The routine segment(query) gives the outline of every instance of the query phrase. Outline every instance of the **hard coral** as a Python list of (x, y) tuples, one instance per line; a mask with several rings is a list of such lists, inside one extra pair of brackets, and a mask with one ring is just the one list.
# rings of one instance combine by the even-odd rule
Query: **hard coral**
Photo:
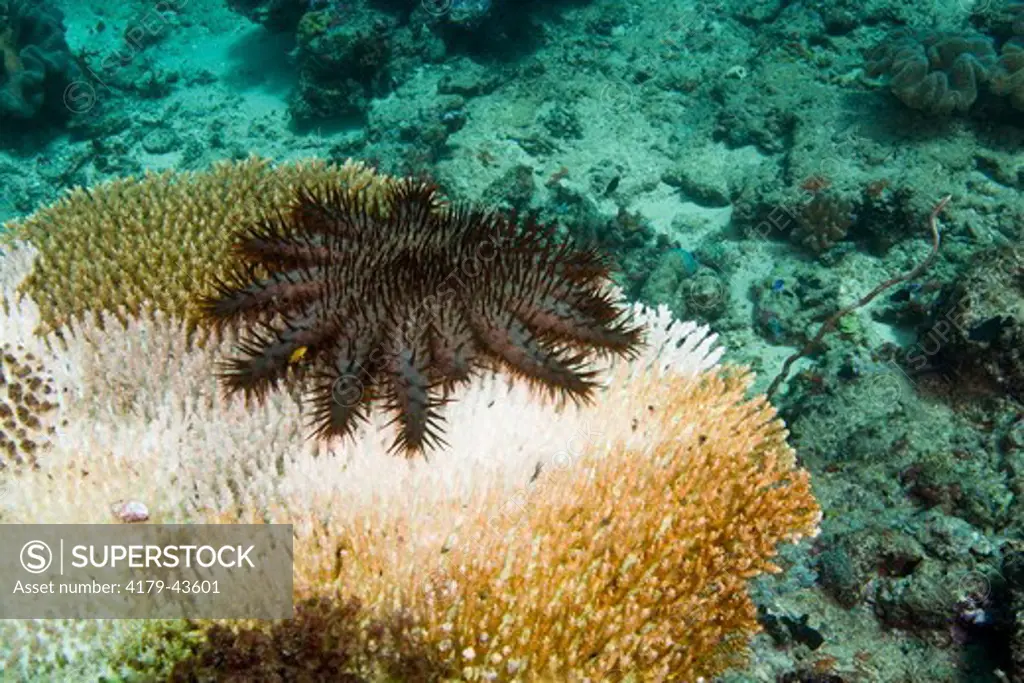
[(297, 604), (294, 618), (276, 623), (267, 632), (258, 627), (233, 630), (223, 625), (213, 625), (194, 655), (177, 663), (168, 679), (168, 683), (196, 683), (205, 681), (225, 683), (245, 683), (252, 681), (347, 683), (368, 683), (367, 679), (355, 672), (367, 670), (367, 639), (377, 640), (377, 659), (388, 671), (391, 680), (427, 683), (440, 680), (442, 668), (431, 662), (430, 652), (413, 652), (411, 642), (395, 641), (392, 633), (402, 628), (401, 624), (363, 624), (361, 606), (356, 599), (338, 603), (324, 598), (314, 598)]
[[(337, 512), (331, 530), (317, 513), (297, 516), (296, 584), (299, 595), (345, 592), (363, 603), (362, 619), (389, 626), (372, 639), (376, 658), (391, 667), (396, 652), (423, 667), (418, 675), (396, 680), (585, 681), (707, 680), (744, 660), (748, 637), (760, 628), (745, 583), (756, 574), (781, 571), (771, 561), (776, 543), (815, 533), (820, 516), (804, 472), (794, 469), (793, 452), (783, 443), (787, 433), (765, 401), (744, 398), (751, 377), (726, 371), (688, 379), (658, 370), (650, 355), (637, 366), (618, 366), (611, 390), (595, 413), (568, 417), (570, 451), (530, 468), (512, 489), (479, 490), (495, 475), (489, 453), (485, 472), (462, 493), (442, 494), (446, 486), (410, 486), (400, 507), (369, 497), (370, 509), (330, 504), (346, 494), (337, 490), (315, 504)], [(325, 661), (332, 641), (305, 639), (309, 662)], [(660, 340), (671, 350), (688, 334), (686, 325)], [(463, 477), (443, 463), (436, 481)], [(291, 642), (272, 636), (266, 640), (284, 648)], [(343, 600), (331, 612), (344, 613)], [(663, 321), (652, 326), (663, 336)], [(245, 521), (229, 516), (218, 522)], [(695, 348), (693, 338), (681, 346)]]
[[(521, 513), (507, 513), (508, 499), (493, 501), (495, 513), (460, 530), (460, 544), (448, 553), (446, 571), (423, 582), (418, 612), (436, 604), (424, 626), (452, 667), (487, 680), (516, 681), (622, 680), (633, 670), (637, 680), (706, 680), (744, 661), (747, 636), (757, 631), (755, 609), (745, 589), (746, 580), (759, 573), (781, 571), (768, 559), (777, 541), (814, 529), (819, 512), (809, 497), (808, 481), (793, 471), (793, 453), (784, 445), (785, 431), (765, 402), (743, 400), (751, 378), (727, 373), (690, 383), (664, 377), (660, 386), (615, 404), (638, 424), (636, 451), (622, 443), (595, 460), (584, 454), (578, 462), (550, 471)], [(766, 426), (756, 435), (726, 435), (725, 424), (736, 421)], [(745, 482), (730, 492), (721, 481)], [(596, 430), (603, 430), (603, 417), (594, 416)]]
[(825, 251), (844, 239), (853, 223), (853, 203), (837, 194), (828, 191), (815, 194), (812, 199), (795, 210), (795, 223), (793, 235), (798, 242), (817, 253)]
[(476, 370), (505, 370), (557, 395), (586, 401), (597, 385), (587, 365), (595, 349), (629, 356), (640, 344), (641, 331), (624, 319), (607, 290), (608, 262), (594, 250), (578, 250), (556, 238), (553, 227), (470, 208), (441, 206), (435, 186), (407, 179), (385, 196), (383, 208), (372, 194), (329, 190), (324, 199), (302, 191), (289, 214), (268, 216), (236, 246), (245, 266), (202, 303), (206, 315), (217, 324), (242, 321), (250, 324), (250, 334), (240, 345), (243, 356), (226, 363), (222, 377), (227, 391), (262, 397), (284, 380), (310, 377), (316, 436), (348, 436), (376, 402), (393, 412), (400, 427), (394, 447), (412, 452), (441, 442), (439, 409), (455, 388), (469, 381)]
[[(7, 265), (7, 272), (0, 273), (0, 319), (7, 318), (0, 327), (0, 471), (10, 466), (35, 465), (39, 454), (48, 447), (55, 430), (58, 413), (58, 389), (42, 357), (46, 356), (44, 347), (31, 337), (30, 328), (34, 321), (30, 315), (25, 315), (25, 307), (16, 300), (14, 286), (25, 274), (36, 254), (30, 249), (17, 249), (6, 252), (0, 251), (0, 257)], [(23, 317), (28, 318), (27, 325), (19, 321)]]
[(58, 405), (53, 401), (55, 391), (51, 379), (32, 353), (9, 344), (3, 344), (0, 348), (0, 468), (10, 464), (34, 464), (37, 452), (47, 446), (54, 429), (51, 418)]
[[(66, 407), (68, 426), (58, 430), (49, 455), (37, 470), (20, 472), (4, 499), (3, 520), (10, 523), (90, 523), (108, 521), (110, 502), (129, 498), (147, 502), (153, 521), (200, 523), (266, 522), (293, 524), (295, 600), (327, 596), (343, 616), (349, 597), (363, 605), (358, 624), (398, 624), (395, 640), (386, 643), (371, 629), (351, 674), (379, 682), (386, 659), (381, 644), (440, 663), (450, 679), (510, 681), (617, 680), (631, 670), (636, 681), (710, 679), (741, 658), (747, 635), (759, 628), (746, 581), (759, 573), (775, 571), (776, 544), (815, 533), (821, 517), (806, 472), (797, 466), (782, 423), (763, 398), (749, 399), (750, 376), (717, 366), (722, 353), (706, 329), (636, 305), (631, 316), (647, 330), (647, 343), (634, 360), (607, 359), (607, 385), (587, 407), (567, 404), (557, 411), (538, 403), (529, 388), (491, 375), (462, 388), (449, 409), (451, 449), (428, 462), (396, 458), (387, 452), (388, 430), (377, 417), (343, 451), (307, 441), (295, 425), (302, 409), (293, 397), (276, 393), (256, 410), (222, 399), (207, 368), (218, 349), (187, 346), (184, 327), (165, 316), (79, 325), (46, 362), (75, 375), (75, 397)], [(114, 680), (131, 620), (0, 621), (0, 666), (13, 680)], [(332, 647), (331, 630), (319, 641), (295, 622), (283, 630), (307, 639), (271, 638), (267, 642), (283, 664), (300, 648)], [(129, 409), (121, 409), (123, 385), (135, 392)], [(167, 680), (142, 669), (133, 680)], [(335, 662), (330, 650), (305, 661)], [(134, 663), (155, 662), (148, 652), (131, 656)], [(405, 679), (430, 681), (425, 668)], [(26, 296), (22, 315), (37, 316)]]
[(889, 88), (906, 106), (936, 115), (948, 115), (954, 112), (966, 112), (977, 98), (979, 85), (988, 81), (996, 64), (997, 58), (990, 38), (976, 34), (929, 32), (921, 36), (905, 29), (890, 35), (887, 39), (868, 54), (867, 73), (872, 76), (884, 74), (889, 77)]
[(139, 314), (145, 302), (194, 326), (198, 319), (197, 296), (217, 278), (227, 276), (234, 264), (229, 255), (230, 247), (245, 228), (263, 214), (286, 208), (300, 185), (317, 195), (324, 186), (348, 188), (352, 191), (381, 192), (392, 182), (357, 161), (339, 165), (308, 161), (273, 166), (270, 162), (254, 157), (243, 161), (219, 163), (207, 172), (148, 173), (142, 178), (119, 179), (86, 189), (76, 188), (52, 205), (41, 209), (26, 219), (6, 224), (7, 233), (0, 232), (0, 244), (19, 238), (32, 243), (41, 253), (21, 290), (39, 303), (43, 330), (54, 330), (73, 320), (108, 312), (120, 317)]

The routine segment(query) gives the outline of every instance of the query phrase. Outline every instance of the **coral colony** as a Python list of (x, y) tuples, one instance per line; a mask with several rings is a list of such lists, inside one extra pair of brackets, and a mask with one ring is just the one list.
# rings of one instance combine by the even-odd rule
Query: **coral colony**
[[(0, 0), (0, 541), (60, 524), (121, 539), (169, 530), (197, 544), (205, 528), (256, 535), (284, 530), (283, 562), (220, 595), (231, 614), (204, 613), (204, 596), (166, 594), (158, 615), (142, 593), (71, 591), (47, 604), (36, 579), (0, 552), (0, 678), (4, 681), (248, 681), (376, 683), (625, 683), (769, 681), (792, 683), (1024, 682), (1024, 210), (1024, 0), (926, 3), (729, 0)], [(159, 581), (194, 580), (164, 566)], [(95, 576), (80, 585), (108, 587), (118, 578)]]

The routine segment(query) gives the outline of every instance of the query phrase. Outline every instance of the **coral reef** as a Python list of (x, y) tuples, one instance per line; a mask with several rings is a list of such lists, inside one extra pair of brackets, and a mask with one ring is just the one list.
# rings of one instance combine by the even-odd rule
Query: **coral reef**
[(907, 106), (930, 114), (942, 116), (956, 112), (965, 113), (976, 100), (979, 86), (989, 80), (997, 60), (991, 38), (977, 34), (932, 32), (920, 34), (905, 30), (894, 32), (869, 53), (866, 71), (871, 76), (888, 75), (890, 90)]
[(234, 263), (228, 252), (245, 229), (264, 215), (288, 208), (300, 186), (316, 194), (327, 187), (345, 186), (357, 191), (367, 187), (374, 193), (391, 182), (359, 163), (331, 164), (315, 160), (274, 166), (267, 161), (253, 157), (243, 161), (218, 163), (210, 171), (149, 173), (142, 178), (119, 179), (88, 189), (78, 188), (27, 218), (6, 224), (7, 233), (0, 233), (0, 244), (19, 238), (34, 243), (41, 255), (23, 289), (38, 302), (46, 329), (55, 329), (73, 319), (101, 311), (137, 313), (145, 302), (194, 324), (198, 319), (197, 296), (231, 273)]
[(846, 253), (858, 248), (881, 256), (910, 237), (919, 237), (923, 199), (918, 189), (904, 185), (891, 185), (887, 179), (874, 180), (859, 187), (832, 187), (830, 179), (811, 176), (796, 186), (784, 189), (765, 187), (750, 191), (749, 198), (735, 212), (733, 220), (737, 227), (749, 232), (779, 238), (785, 236), (791, 241), (815, 253), (822, 262), (833, 265)]
[(976, 255), (969, 266), (942, 294), (935, 306), (930, 319), (923, 325), (913, 349), (905, 356), (905, 364), (914, 371), (932, 367), (957, 378), (961, 389), (972, 387), (1014, 397), (1019, 401), (1024, 399), (1024, 271), (1024, 252), (1017, 246), (989, 248)]
[(1024, 36), (1024, 1), (1020, 0), (1009, 0), (1006, 8), (1011, 18), (1011, 30), (1018, 35)]
[[(798, 344), (806, 342), (806, 331), (811, 320), (821, 316), (820, 303), (820, 282), (798, 271), (788, 275), (786, 279), (780, 278), (758, 283), (751, 293), (754, 300), (754, 326), (758, 333), (771, 344)], [(811, 306), (816, 302), (820, 306)]]
[[(871, 304), (844, 316), (792, 369), (776, 396), (802, 467), (810, 470), (826, 516), (816, 543), (781, 548), (783, 574), (750, 581), (763, 632), (750, 639), (750, 666), (709, 677), (716, 681), (1024, 681), (1024, 579), (1001, 589), (997, 546), (1020, 535), (1024, 518), (1024, 419), (1012, 393), (1018, 284), (997, 269), (985, 275), (970, 259), (991, 246), (1019, 243), (1024, 224), (1021, 95), (1024, 0), (925, 3), (845, 0), (703, 2), (452, 0), (244, 0), (110, 4), (34, 0), (33, 7), (61, 6), (74, 59), (96, 72), (96, 107), (67, 121), (69, 134), (31, 151), (47, 113), (0, 123), (23, 155), (0, 153), (0, 220), (46, 213), (70, 186), (106, 192), (108, 178), (172, 168), (203, 173), (216, 158), (362, 158), (391, 175), (431, 178), (460, 198), (540, 216), (617, 259), (615, 278), (629, 300), (666, 304), (677, 319), (710, 322), (734, 361), (752, 364), (760, 391), (831, 316), (929, 253), (923, 219), (938, 196), (955, 197), (942, 219), (942, 248), (928, 272), (882, 293)], [(352, 439), (305, 442), (312, 411), (304, 396), (274, 391), (255, 404), (224, 401), (209, 368), (237, 351), (234, 338), (190, 343), (200, 329), (192, 295), (212, 291), (206, 274), (223, 275), (230, 246), (265, 211), (291, 208), (299, 181), (282, 190), (241, 192), (225, 181), (226, 209), (181, 172), (167, 181), (203, 197), (194, 210), (165, 191), (168, 206), (137, 200), (130, 205), (159, 219), (149, 230), (198, 282), (178, 282), (159, 256), (120, 280), (116, 262), (153, 248), (136, 235), (109, 237), (105, 218), (93, 222), (98, 250), (80, 225), (71, 244), (56, 244), (63, 220), (38, 225), (36, 247), (66, 255), (33, 268), (48, 275), (0, 326), (0, 343), (52, 389), (37, 450), (0, 455), (1, 520), (124, 522), (125, 500), (144, 507), (152, 522), (218, 520), (220, 512), (270, 511), (257, 519), (298, 520), (306, 605), (293, 629), (251, 624), (88, 622), (0, 622), (0, 678), (31, 681), (165, 680), (177, 664), (187, 677), (384, 677), (399, 643), (438, 666), (406, 678), (485, 679), (471, 620), (502, 596), (556, 585), (536, 572), (467, 598), (466, 584), (493, 586), (447, 561), (484, 562), (462, 538), (489, 514), (491, 535), (516, 522), (512, 544), (486, 548), (519, 573), (520, 535), (563, 544), (569, 533), (535, 528), (549, 475), (586, 468), (611, 442), (664, 410), (655, 400), (619, 417), (596, 390), (597, 425), (577, 436), (557, 420), (590, 414), (584, 407), (542, 405), (502, 377), (459, 389), (444, 411), (451, 447), (412, 461), (384, 456), (399, 426), (375, 409)], [(889, 91), (891, 79), (864, 79), (864, 51), (900, 27), (921, 32), (907, 71), (924, 62), (928, 30), (983, 33), (998, 57), (964, 57), (979, 94), (965, 115), (951, 66), (906, 88), (922, 104), (944, 86), (951, 116), (927, 116)], [(415, 562), (457, 586), (429, 594), (480, 610), (452, 622), (451, 643), (403, 622), (392, 609), (426, 585), (409, 566)], [(810, 204), (816, 194), (851, 203), (850, 211), (820, 237)], [(630, 671), (579, 671), (579, 678), (629, 683), (657, 677), (644, 666)], [(98, 301), (61, 314), (92, 270), (111, 283), (84, 292)], [(180, 245), (204, 218), (226, 234), (201, 235), (194, 250)], [(563, 632), (602, 627), (562, 610)], [(64, 336), (52, 349), (21, 332), (38, 328)], [(480, 490), (498, 486), (505, 506), (482, 508)], [(532, 667), (520, 676), (572, 681), (578, 671), (538, 672)], [(985, 601), (963, 589), (976, 577), (992, 580)], [(367, 624), (383, 648), (372, 672)], [(472, 662), (441, 663), (440, 648), (454, 657), (471, 647)], [(614, 515), (607, 526), (631, 544), (631, 534)], [(510, 612), (537, 614), (526, 596)], [(586, 556), (588, 539), (569, 539), (571, 549)], [(82, 269), (60, 270), (75, 250)], [(967, 288), (959, 308), (949, 299), (961, 284)], [(453, 519), (456, 499), (467, 518)]]
[(993, 79), (992, 88), (994, 93), (1008, 97), (1011, 105), (1017, 109), (1024, 111), (1024, 36), (1007, 41), (1003, 46), (1000, 59), (1000, 70)]
[(45, 119), (54, 122), (65, 118), (69, 113), (63, 102), (63, 92), (70, 81), (74, 79), (78, 71), (64, 37), (63, 15), (60, 10), (46, 2), (39, 3), (28, 0), (10, 0), (0, 6), (0, 122), (10, 126), (15, 120), (23, 121), (32, 120), (34, 126), (42, 127)]
[(299, 84), (290, 101), (290, 111), (295, 120), (302, 123), (361, 114), (367, 109), (370, 97), (383, 95), (389, 85), (386, 74), (390, 51), (392, 21), (387, 15), (360, 5), (339, 9), (327, 9), (306, 13), (299, 23), (296, 37)]
[[(519, 534), (507, 544), (484, 528), (468, 535), (468, 543), (452, 553), (448, 575), (427, 586), (427, 605), (435, 600), (450, 611), (428, 629), (427, 639), (436, 641), (453, 665), (502, 680), (517, 678), (519, 667), (533, 680), (615, 679), (634, 670), (639, 679), (659, 678), (688, 680), (716, 674), (738, 662), (755, 613), (740, 587), (747, 563), (753, 573), (766, 569), (754, 559), (734, 556), (721, 565), (711, 559), (720, 534), (758, 519), (789, 526), (813, 511), (797, 498), (762, 499), (780, 483), (792, 493), (795, 482), (771, 465), (774, 437), (764, 442), (766, 459), (757, 465), (730, 459), (725, 441), (719, 441), (722, 451), (709, 446), (724, 436), (716, 427), (732, 420), (716, 418), (696, 428), (707, 440), (683, 456), (665, 441), (646, 453), (623, 453), (595, 462), (586, 486), (577, 478), (551, 475), (537, 505), (524, 513), (526, 528), (566, 530), (543, 539), (531, 533)], [(717, 377), (688, 396), (698, 404), (737, 407), (745, 379)], [(731, 501), (715, 500), (718, 476), (737, 483), (751, 477), (756, 483)], [(759, 556), (773, 541), (744, 534), (726, 542), (727, 557), (745, 546)], [(670, 380), (658, 396), (668, 398), (683, 388)], [(714, 593), (708, 593), (702, 576), (720, 576)], [(649, 456), (658, 464), (655, 476), (640, 463)], [(664, 415), (672, 423), (690, 411), (679, 406), (675, 417)], [(660, 491), (660, 501), (651, 505), (646, 492)], [(746, 507), (755, 501), (768, 506), (759, 512)], [(646, 396), (652, 406), (667, 405), (659, 398)], [(474, 547), (478, 542), (490, 548), (481, 554)], [(723, 405), (717, 402), (722, 395), (734, 397)], [(586, 552), (576, 544), (587, 538)], [(739, 413), (752, 417), (744, 406)]]
[(1001, 634), (1007, 643), (1008, 657), (1010, 664), (1008, 670), (1010, 683), (1021, 683), (1024, 679), (1024, 548), (1018, 539), (1013, 539), (1003, 547), (1000, 577), (1003, 581), (1002, 589), (988, 597), (995, 598), (989, 602), (997, 602), (1001, 616)]
[(808, 201), (795, 209), (793, 213), (795, 220), (792, 235), (796, 241), (816, 253), (820, 253), (829, 249), (846, 237), (850, 227), (854, 224), (853, 203), (836, 193), (828, 191), (822, 191), (817, 193)]
[(224, 363), (221, 379), (228, 392), (260, 397), (300, 374), (311, 379), (308, 397), (316, 436), (349, 436), (375, 403), (392, 413), (400, 429), (393, 448), (410, 454), (442, 443), (440, 409), (454, 390), (482, 371), (504, 370), (557, 397), (586, 402), (596, 387), (596, 377), (587, 369), (594, 351), (630, 356), (641, 342), (642, 332), (628, 323), (607, 292), (610, 268), (605, 255), (577, 248), (554, 235), (556, 226), (513, 219), (471, 207), (441, 206), (436, 186), (406, 178), (380, 199), (374, 191), (351, 192), (344, 184), (320, 199), (302, 190), (288, 217), (268, 215), (235, 246), (243, 266), (201, 303), (204, 315), (218, 326), (240, 322), (248, 327), (239, 348), (244, 355)]
[[(205, 369), (211, 359), (231, 346), (188, 349), (184, 326), (160, 313), (122, 323), (107, 315), (102, 326), (85, 320), (42, 360), (66, 369), (78, 400), (67, 405), (52, 450), (36, 470), (19, 472), (2, 509), (3, 522), (93, 522), (107, 520), (110, 500), (145, 501), (154, 522), (293, 522), (296, 599), (329, 598), (340, 616), (357, 599), (360, 624), (397, 625), (393, 640), (359, 631), (351, 675), (375, 681), (393, 654), (407, 653), (406, 665), (427, 662), (451, 678), (506, 680), (652, 679), (709, 677), (742, 660), (748, 636), (759, 628), (746, 581), (760, 573), (781, 571), (773, 560), (777, 544), (815, 534), (821, 517), (807, 478), (785, 441), (786, 430), (764, 398), (748, 399), (749, 375), (717, 364), (722, 354), (705, 328), (674, 322), (668, 312), (634, 306), (630, 312), (648, 331), (648, 344), (635, 360), (607, 360), (607, 385), (590, 406), (546, 407), (529, 388), (489, 375), (462, 389), (450, 409), (451, 449), (427, 462), (394, 458), (386, 449), (393, 427), (371, 416), (371, 427), (342, 450), (326, 451), (305, 439), (294, 423), (300, 407), (293, 397), (275, 394), (257, 411), (223, 400)], [(31, 679), (85, 680), (125, 659), (126, 623), (0, 622), (1, 660), (13, 675)], [(240, 676), (251, 670), (247, 652), (276, 643), (310, 652), (310, 666), (344, 657), (325, 632), (311, 642), (309, 628), (332, 618), (317, 614), (263, 636), (208, 629), (201, 646), (168, 645), (166, 656), (185, 656), (184, 671), (209, 671), (209, 653), (239, 653)], [(288, 651), (269, 663), (289, 667)], [(169, 661), (157, 656), (151, 666), (166, 671)], [(348, 643), (341, 623), (331, 633)]]
[[(446, 17), (451, 23), (470, 28), (484, 21), (487, 16), (492, 4), (491, 0), (451, 0), (447, 3), (450, 4)], [(438, 5), (444, 5), (443, 1)], [(436, 4), (437, 0), (433, 0)]]
[(721, 317), (728, 305), (727, 285), (721, 275), (714, 270), (699, 263), (693, 254), (681, 248), (664, 250), (649, 272), (645, 272), (646, 279), (639, 293), (640, 300), (652, 305), (665, 303), (677, 318), (711, 321)]
[(303, 15), (320, 2), (320, 0), (228, 0), (228, 5), (231, 9), (264, 26), (271, 31), (290, 32), (295, 29)]
[(453, 3), (446, 0), (431, 12), (431, 0), (425, 0), (415, 11), (423, 16), (410, 23), (408, 14), (364, 0), (345, 2), (338, 0), (231, 0), (234, 8), (271, 29), (295, 35), (294, 62), (298, 70), (298, 81), (289, 98), (289, 112), (298, 127), (305, 128), (319, 122), (360, 117), (367, 114), (372, 99), (386, 96), (396, 85), (413, 76), (424, 62), (437, 61), (446, 51), (441, 38), (425, 28), (424, 21), (432, 25), (443, 15), (448, 23), (474, 25), (486, 15), (487, 8), (477, 0)]

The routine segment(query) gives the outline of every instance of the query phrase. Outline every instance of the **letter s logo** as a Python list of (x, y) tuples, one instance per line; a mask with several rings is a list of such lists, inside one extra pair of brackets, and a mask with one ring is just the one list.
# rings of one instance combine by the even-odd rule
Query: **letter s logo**
[(35, 574), (39, 574), (47, 570), (52, 562), (52, 552), (47, 544), (41, 541), (35, 540), (25, 544), (21, 550), (20, 559), (23, 568), (30, 573)]

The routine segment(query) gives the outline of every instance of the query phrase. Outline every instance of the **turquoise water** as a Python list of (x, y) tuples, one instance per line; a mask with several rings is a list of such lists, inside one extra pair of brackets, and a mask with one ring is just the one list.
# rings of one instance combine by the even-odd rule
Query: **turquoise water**
[[(450, 200), (555, 222), (559, 236), (608, 256), (622, 296), (708, 326), (733, 362), (757, 372), (751, 394), (769, 392), (824, 513), (819, 536), (780, 548), (781, 574), (757, 577), (750, 586), (763, 631), (750, 640), (750, 661), (716, 677), (722, 681), (1024, 681), (1024, 507), (1024, 44), (1024, 4), (1016, 0), (938, 0), (932, 3), (754, 0), (148, 0), (0, 0), (0, 219), (9, 233), (75, 188), (93, 188), (151, 171), (205, 172), (215, 163), (259, 156), (279, 165), (306, 160), (362, 160), (383, 174), (431, 179)], [(4, 680), (75, 680), (74, 674), (29, 674), (8, 664)], [(281, 680), (343, 680), (329, 673)], [(61, 241), (61, 224), (53, 224), (46, 238)]]

